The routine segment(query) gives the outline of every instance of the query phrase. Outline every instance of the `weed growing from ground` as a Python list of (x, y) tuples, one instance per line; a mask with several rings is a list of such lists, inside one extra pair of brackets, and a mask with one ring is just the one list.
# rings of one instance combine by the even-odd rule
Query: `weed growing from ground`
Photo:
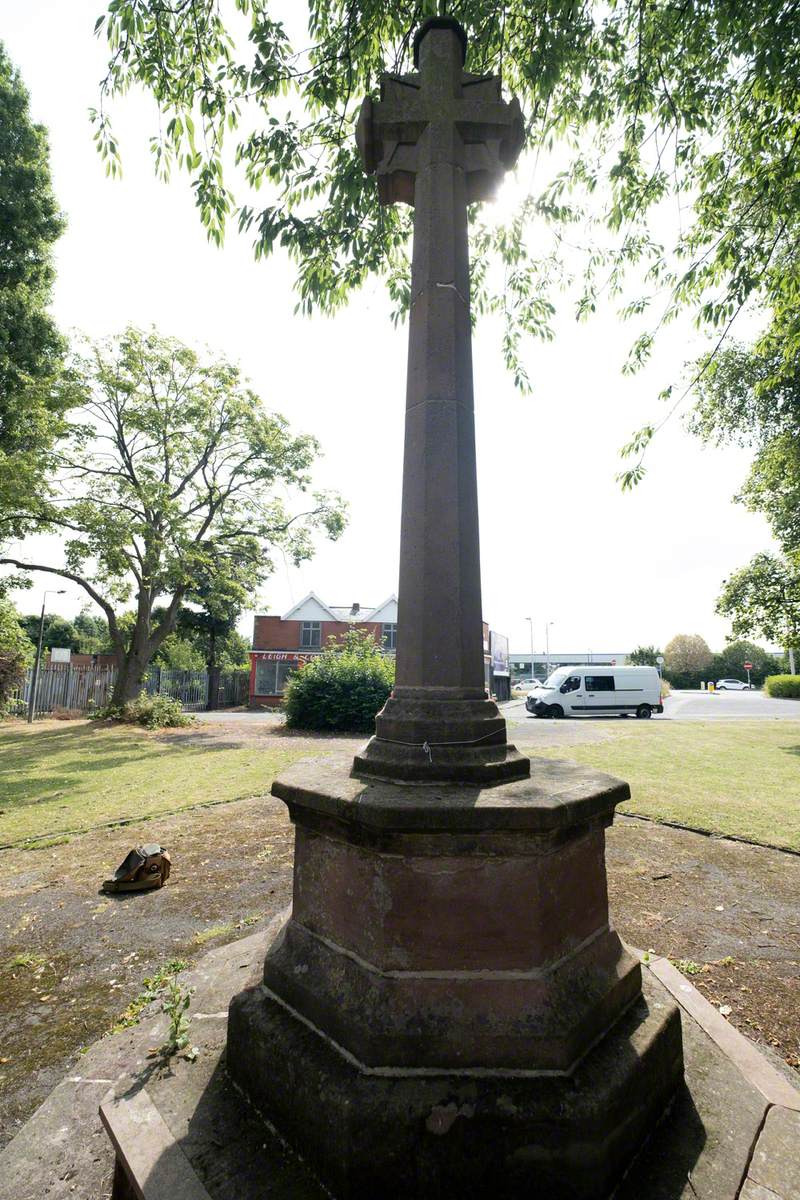
[(142, 1012), (171, 982), (175, 982), (174, 977), (188, 966), (187, 961), (176, 959), (169, 962), (157, 970), (154, 975), (143, 980), (143, 990), (132, 1000), (124, 1011), (112, 1024), (110, 1032), (117, 1032), (121, 1030), (138, 1024)]
[(10, 959), (4, 964), (6, 969), (10, 971), (23, 968), (33, 970), (44, 966), (47, 960), (43, 955), (30, 952), (23, 952), (16, 955)]
[(188, 1051), (190, 1019), (187, 1012), (191, 998), (191, 989), (184, 991), (181, 987), (173, 976), (167, 984), (166, 994), (162, 1002), (162, 1011), (170, 1018), (167, 1039), (159, 1051), (162, 1057), (167, 1058), (186, 1050), (186, 1057), (192, 1062), (197, 1056), (197, 1047), (192, 1047)]

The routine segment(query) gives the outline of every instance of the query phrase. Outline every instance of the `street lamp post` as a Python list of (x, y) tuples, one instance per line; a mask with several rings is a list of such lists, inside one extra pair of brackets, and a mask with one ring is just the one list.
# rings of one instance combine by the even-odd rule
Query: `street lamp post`
[(546, 639), (546, 667), (547, 677), (549, 677), (550, 672), (549, 649), (549, 630), (551, 626), (555, 621), (546, 622), (545, 629)]
[(28, 705), (27, 723), (31, 725), (34, 721), (43, 642), (46, 599), (48, 594), (64, 594), (67, 589), (48, 589), (44, 593), (40, 621), (40, 626), (30, 694)]
[(534, 673), (534, 617), (525, 617), (525, 618), (530, 626), (530, 682), (533, 683), (535, 678)]

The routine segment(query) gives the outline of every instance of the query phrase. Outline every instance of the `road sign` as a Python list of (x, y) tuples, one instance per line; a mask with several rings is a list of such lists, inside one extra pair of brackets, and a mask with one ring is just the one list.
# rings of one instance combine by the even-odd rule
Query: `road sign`
[(753, 665), (751, 661), (746, 661), (743, 665), (745, 670), (749, 671), (753, 669)]
[(664, 661), (665, 661), (663, 656), (659, 654), (656, 658), (656, 661), (658, 665), (663, 665)]

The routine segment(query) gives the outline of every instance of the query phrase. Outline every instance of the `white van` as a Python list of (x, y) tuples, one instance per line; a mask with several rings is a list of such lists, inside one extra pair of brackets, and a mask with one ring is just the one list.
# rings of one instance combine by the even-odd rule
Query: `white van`
[(560, 668), (554, 671), (545, 682), (528, 692), (526, 703), (527, 710), (539, 717), (585, 716), (594, 714), (617, 715), (635, 714), (638, 718), (649, 718), (653, 712), (663, 713), (660, 678), (656, 668), (651, 666), (607, 667), (587, 664)]

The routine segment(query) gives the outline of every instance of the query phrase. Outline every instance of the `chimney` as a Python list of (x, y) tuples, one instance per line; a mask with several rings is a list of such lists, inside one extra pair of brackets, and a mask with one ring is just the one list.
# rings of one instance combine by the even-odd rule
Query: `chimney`
[(360, 604), (357, 602), (353, 602), (351, 609), (351, 616), (354, 617), (358, 615), (360, 611)]

